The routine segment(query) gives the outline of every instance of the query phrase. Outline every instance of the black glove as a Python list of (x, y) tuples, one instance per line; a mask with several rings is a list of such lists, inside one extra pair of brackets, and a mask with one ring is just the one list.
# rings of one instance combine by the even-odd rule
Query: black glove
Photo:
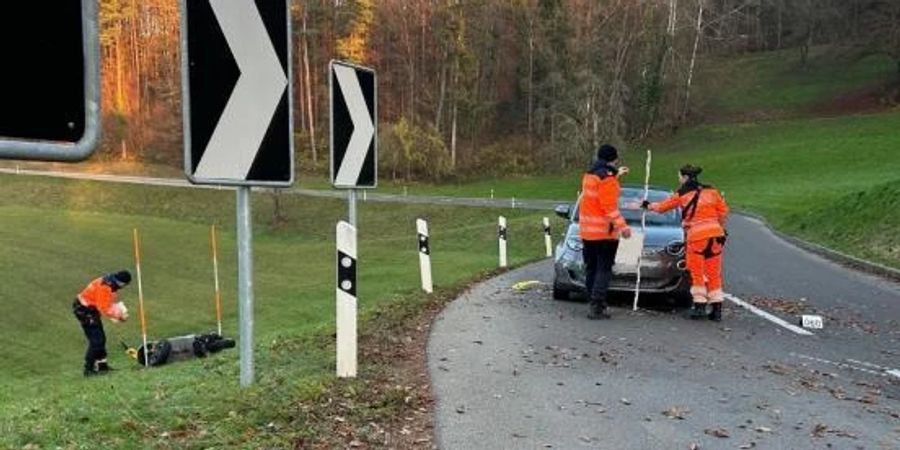
[(642, 208), (640, 209), (648, 210), (650, 206), (650, 202), (647, 200), (643, 200), (640, 207)]

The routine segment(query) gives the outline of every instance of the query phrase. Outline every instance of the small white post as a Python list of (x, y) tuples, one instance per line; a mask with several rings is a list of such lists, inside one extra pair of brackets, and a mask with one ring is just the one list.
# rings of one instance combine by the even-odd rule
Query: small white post
[(490, 198), (493, 199), (494, 199), (495, 195), (494, 196), (494, 191), (493, 187), (490, 191)]
[(367, 200), (367, 191), (365, 190), (363, 190), (363, 201), (366, 202)]
[(406, 186), (404, 186), (403, 190), (403, 194), (404, 196), (408, 196), (408, 187)]
[(551, 230), (549, 218), (545, 217), (543, 219), (544, 232), (544, 236), (546, 251), (546, 256), (549, 258), (553, 256), (552, 241)]
[(512, 209), (515, 209), (516, 207), (516, 201), (515, 197), (512, 197), (511, 201), (511, 205)]
[(429, 294), (433, 293), (433, 284), (431, 263), (428, 225), (427, 221), (421, 219), (417, 219), (417, 226), (418, 244), (421, 280), (422, 289)]
[(499, 252), (499, 268), (505, 268), (508, 266), (507, 261), (507, 241), (508, 237), (507, 226), (507, 222), (506, 217), (500, 216), (498, 220), (498, 230)]
[(357, 242), (356, 229), (347, 222), (341, 221), (336, 226), (337, 256), (336, 265), (337, 269), (336, 306), (336, 346), (337, 350), (336, 361), (336, 368), (337, 376), (343, 378), (356, 377), (357, 373), (357, 257)]

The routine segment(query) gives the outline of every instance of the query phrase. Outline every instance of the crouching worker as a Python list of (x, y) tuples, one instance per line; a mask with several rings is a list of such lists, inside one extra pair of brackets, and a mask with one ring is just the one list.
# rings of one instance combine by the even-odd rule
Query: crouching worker
[(102, 323), (101, 316), (106, 316), (117, 322), (127, 320), (128, 314), (127, 309), (123, 303), (117, 301), (117, 291), (131, 282), (131, 273), (124, 270), (114, 274), (110, 274), (94, 280), (78, 295), (73, 304), (74, 315), (81, 325), (88, 343), (84, 363), (84, 375), (89, 376), (107, 373), (110, 369), (107, 361), (106, 338)]
[(698, 179), (703, 168), (687, 165), (680, 169), (679, 174), (680, 187), (676, 194), (664, 201), (652, 204), (645, 201), (641, 207), (660, 213), (668, 211), (678, 207), (682, 207), (682, 221), (685, 233), (686, 247), (686, 262), (691, 278), (691, 293), (693, 301), (690, 315), (692, 319), (708, 318), (715, 321), (721, 321), (723, 296), (722, 257), (726, 236), (725, 228), (728, 211), (728, 206), (718, 191), (711, 186), (701, 184)]
[(579, 223), (580, 234), (583, 244), (583, 256), (585, 267), (585, 281), (589, 303), (588, 318), (592, 320), (610, 318), (607, 309), (607, 297), (620, 236), (630, 239), (631, 231), (619, 210), (618, 204), (620, 193), (619, 177), (629, 173), (627, 168), (618, 166), (618, 151), (612, 145), (602, 145), (598, 151), (596, 161), (590, 170), (583, 175)]

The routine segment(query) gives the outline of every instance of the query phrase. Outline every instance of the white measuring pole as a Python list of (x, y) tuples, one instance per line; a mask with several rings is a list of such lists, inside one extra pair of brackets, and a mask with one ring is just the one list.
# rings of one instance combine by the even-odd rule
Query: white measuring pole
[(430, 243), (428, 225), (427, 221), (421, 219), (417, 219), (417, 229), (418, 245), (420, 268), (422, 289), (427, 293), (433, 293), (433, 285), (430, 249)]
[[(633, 305), (633, 310), (637, 312), (640, 292), (641, 274), (643, 248), (637, 257), (637, 269), (635, 293)], [(647, 154), (645, 168), (645, 179), (643, 200), (646, 201), (649, 195), (649, 185), (652, 157), (651, 150), (647, 150)], [(642, 235), (645, 235), (647, 210), (642, 210), (641, 217), (641, 231)]]
[(499, 268), (505, 268), (508, 266), (507, 259), (507, 238), (508, 240), (507, 219), (501, 215), (498, 219), (498, 234), (499, 256)]
[(337, 360), (336, 370), (338, 378), (357, 377), (357, 312), (358, 308), (357, 291), (357, 241), (356, 228), (349, 223), (342, 221), (337, 224), (336, 231), (337, 252), (336, 265), (337, 269), (336, 304), (336, 336)]
[(544, 236), (546, 251), (546, 255), (548, 258), (553, 256), (552, 241), (551, 230), (549, 218), (545, 217), (543, 219), (544, 232)]
[(145, 367), (149, 368), (149, 351), (147, 339), (147, 335), (145, 315), (144, 300), (142, 285), (141, 256), (140, 247), (140, 241), (137, 228), (133, 229), (134, 252), (135, 256), (136, 266), (139, 302), (139, 313), (141, 325), (142, 340), (144, 352)]

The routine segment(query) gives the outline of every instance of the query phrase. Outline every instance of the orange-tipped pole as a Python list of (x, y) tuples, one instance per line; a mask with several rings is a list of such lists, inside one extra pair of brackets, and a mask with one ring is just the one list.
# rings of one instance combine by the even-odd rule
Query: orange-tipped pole
[(218, 260), (217, 249), (217, 244), (216, 225), (211, 225), (211, 244), (213, 264), (215, 289), (215, 300), (217, 327), (219, 336), (222, 336), (222, 317), (221, 298), (219, 280)]
[(139, 238), (138, 231), (136, 227), (133, 232), (134, 251), (136, 266), (138, 286), (139, 304), (139, 312), (144, 353), (145, 361), (145, 366), (149, 368), (149, 350), (147, 344), (147, 331), (142, 286), (141, 260)]

